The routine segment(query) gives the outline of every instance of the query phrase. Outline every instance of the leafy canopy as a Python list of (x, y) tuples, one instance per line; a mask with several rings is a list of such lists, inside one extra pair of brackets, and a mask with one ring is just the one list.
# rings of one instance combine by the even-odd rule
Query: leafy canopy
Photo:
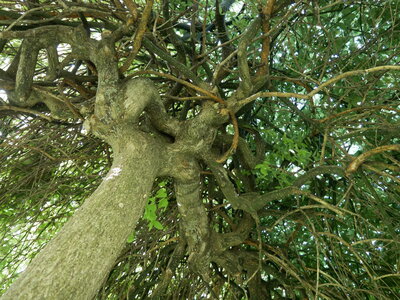
[[(92, 114), (99, 76), (93, 62), (79, 59), (69, 43), (59, 43), (39, 50), (32, 74), (32, 87), (42, 100), (24, 106), (13, 101), (23, 41), (39, 39), (24, 33), (54, 26), (85, 29), (92, 39), (99, 40), (120, 30), (115, 46), (121, 78), (140, 76), (151, 78), (157, 86), (168, 114), (183, 121), (195, 118), (209, 99), (197, 90), (177, 82), (176, 77), (197, 86), (205, 83), (209, 90), (225, 101), (242, 92), (240, 109), (219, 130), (212, 150), (220, 156), (227, 154), (222, 164), (202, 163), (202, 198), (213, 233), (231, 234), (230, 255), (225, 257), (226, 266), (213, 262), (211, 266), (211, 282), (206, 282), (189, 268), (172, 181), (167, 177), (156, 181), (142, 220), (128, 239), (124, 250), (98, 295), (98, 299), (140, 299), (161, 295), (167, 299), (198, 299), (205, 296), (218, 296), (222, 299), (244, 299), (249, 296), (260, 299), (397, 299), (400, 292), (399, 266), (400, 194), (400, 117), (399, 73), (400, 67), (400, 7), (397, 0), (366, 1), (282, 1), (172, 0), (148, 1), (77, 1), (0, 1), (0, 23), (3, 33), (0, 39), (0, 89), (2, 97), (0, 105), (0, 291), (4, 292), (35, 254), (41, 249), (99, 184), (111, 164), (113, 153), (107, 144), (87, 133), (81, 124)], [(236, 205), (231, 205), (237, 194), (242, 196)], [(146, 17), (146, 7), (152, 9)]]

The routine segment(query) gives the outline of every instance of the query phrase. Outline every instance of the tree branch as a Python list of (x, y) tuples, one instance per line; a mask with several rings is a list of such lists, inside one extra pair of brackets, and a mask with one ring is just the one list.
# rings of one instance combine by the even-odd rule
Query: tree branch
[(44, 114), (30, 109), (13, 106), (7, 105), (0, 105), (0, 111), (13, 111), (19, 113), (25, 113), (30, 115), (34, 115), (42, 118), (48, 120), (46, 121), (51, 121), (55, 120), (51, 117)]
[(324, 88), (338, 81), (347, 77), (358, 75), (366, 74), (375, 72), (384, 71), (394, 70), (395, 71), (400, 71), (400, 66), (386, 65), (384, 66), (380, 66), (367, 69), (363, 70), (359, 70), (349, 71), (341, 74), (323, 83), (311, 92), (307, 94), (307, 97), (312, 97)]
[(268, 61), (270, 53), (270, 36), (266, 33), (269, 33), (270, 29), (270, 21), (274, 5), (275, 0), (267, 0), (266, 4), (262, 7), (262, 29), (265, 36), (263, 39), (262, 45), (261, 58), (261, 66), (258, 73), (259, 76), (267, 75), (269, 72), (269, 66)]
[(377, 147), (364, 153), (360, 155), (356, 158), (350, 163), (345, 171), (346, 175), (349, 175), (355, 172), (356, 172), (359, 167), (367, 158), (371, 156), (382, 152), (391, 151), (400, 151), (400, 144), (395, 144), (393, 145), (386, 145)]
[(204, 86), (204, 85), (203, 81), (198, 78), (196, 74), (192, 72), (189, 68), (167, 53), (157, 46), (147, 38), (144, 38), (142, 42), (145, 47), (150, 51), (158, 55), (158, 56), (166, 61), (172, 65), (172, 67), (176, 68), (177, 71), (183, 75), (188, 79), (189, 79), (195, 84), (199, 86)]
[(248, 63), (248, 55), (247, 48), (251, 43), (259, 28), (261, 24), (261, 20), (258, 16), (248, 27), (245, 32), (242, 36), (239, 42), (238, 49), (238, 64), (241, 81), (239, 89), (246, 95), (250, 92), (252, 88), (251, 77), (249, 68)]
[[(146, 31), (148, 22), (150, 17), (153, 4), (154, 0), (146, 0), (146, 4), (137, 29), (133, 43), (133, 47), (132, 51), (121, 68), (120, 67), (120, 72), (123, 73), (128, 70), (130, 66), (135, 58), (141, 47), (143, 38)], [(133, 12), (135, 5), (129, 0), (124, 0), (133, 16), (132, 10)]]
[(195, 161), (186, 159), (182, 156), (176, 164), (175, 179), (175, 189), (178, 207), (181, 217), (182, 225), (189, 248), (189, 255), (188, 262), (194, 270), (209, 283), (210, 245), (210, 231), (208, 223), (208, 219), (205, 208), (202, 202), (200, 186), (199, 167)]
[(291, 98), (291, 97), (300, 99), (304, 99), (308, 100), (310, 99), (324, 88), (338, 81), (347, 77), (364, 74), (368, 74), (374, 72), (385, 71), (389, 71), (391, 70), (396, 71), (400, 71), (400, 66), (386, 65), (363, 70), (358, 70), (346, 72), (339, 75), (321, 84), (316, 88), (307, 94), (288, 93), (280, 92), (260, 92), (241, 100), (236, 103), (232, 103), (232, 110), (234, 106), (234, 111), (237, 111), (246, 104), (251, 102), (255, 100), (260, 97), (278, 97)]

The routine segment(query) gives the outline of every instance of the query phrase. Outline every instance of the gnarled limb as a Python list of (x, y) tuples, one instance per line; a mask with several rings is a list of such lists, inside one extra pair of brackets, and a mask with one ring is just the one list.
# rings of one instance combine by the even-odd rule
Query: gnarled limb
[[(153, 181), (158, 173), (158, 167), (162, 161), (158, 146), (142, 136), (137, 134), (129, 137), (128, 141), (119, 150), (110, 171), (96, 191), (84, 203), (64, 226), (60, 232), (35, 258), (24, 273), (20, 276), (3, 296), (1, 300), (16, 299), (92, 299), (96, 294), (99, 288), (118, 257), (143, 210), (151, 191)], [(147, 153), (145, 158), (142, 153)]]
[(248, 64), (248, 55), (247, 48), (258, 31), (261, 24), (261, 20), (258, 16), (249, 26), (246, 31), (241, 38), (238, 47), (238, 51), (237, 55), (238, 59), (238, 64), (241, 81), (239, 88), (243, 95), (246, 95), (251, 92), (252, 88), (251, 76), (250, 71)]
[(29, 103), (31, 90), (36, 63), (39, 50), (39, 46), (35, 45), (33, 40), (26, 39), (22, 42), (21, 47), (21, 55), (16, 76), (16, 81), (15, 92), (10, 94), (11, 95), (10, 99), (11, 103), (21, 106), (30, 106), (35, 103)]
[(200, 275), (209, 283), (209, 268), (211, 260), (210, 253), (210, 231), (208, 219), (205, 208), (202, 201), (201, 193), (200, 174), (198, 165), (195, 161), (181, 157), (176, 163), (175, 189), (178, 207), (181, 217), (182, 226), (189, 249), (189, 257), (188, 262), (192, 269)]
[(245, 193), (239, 195), (236, 191), (235, 187), (229, 178), (225, 169), (211, 160), (212, 159), (203, 158), (213, 173), (218, 183), (220, 188), (229, 202), (237, 209), (241, 209), (251, 214), (253, 214), (264, 207), (267, 203), (293, 195), (304, 195), (324, 205), (331, 210), (337, 211), (336, 208), (307, 192), (299, 189), (299, 187), (312, 178), (318, 175), (327, 173), (332, 174), (332, 173), (342, 175), (344, 174), (343, 169), (337, 166), (322, 166), (312, 169), (308, 172), (297, 179), (292, 186), (269, 192), (262, 195), (253, 192)]

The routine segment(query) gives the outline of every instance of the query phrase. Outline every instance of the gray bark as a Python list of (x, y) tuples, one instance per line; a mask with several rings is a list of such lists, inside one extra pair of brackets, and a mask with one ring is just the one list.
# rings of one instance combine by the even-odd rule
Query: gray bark
[(96, 191), (82, 205), (56, 236), (34, 259), (25, 271), (3, 296), (1, 300), (48, 299), (92, 299), (105, 279), (126, 243), (127, 238), (133, 231), (147, 201), (153, 182), (159, 171), (161, 157), (157, 145), (142, 134), (136, 133), (120, 141), (114, 162), (110, 171)]

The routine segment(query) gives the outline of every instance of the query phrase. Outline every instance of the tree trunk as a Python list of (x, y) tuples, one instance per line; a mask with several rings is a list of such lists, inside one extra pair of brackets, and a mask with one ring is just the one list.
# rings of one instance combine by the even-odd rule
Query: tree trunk
[(145, 139), (140, 134), (121, 143), (115, 153), (115, 159), (111, 169), (99, 187), (84, 203), (50, 243), (35, 257), (26, 270), (13, 284), (1, 299), (21, 300), (26, 299), (92, 299), (105, 279), (126, 243), (127, 237), (132, 233), (137, 222), (142, 213), (152, 187), (153, 182), (158, 173), (160, 164), (160, 156), (154, 144)]

